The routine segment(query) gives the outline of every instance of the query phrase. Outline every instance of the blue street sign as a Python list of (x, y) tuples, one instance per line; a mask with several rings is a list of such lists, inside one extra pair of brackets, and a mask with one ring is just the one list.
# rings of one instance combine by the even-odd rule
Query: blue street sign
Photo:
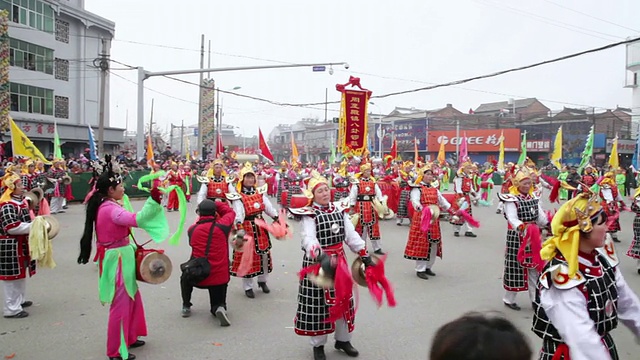
[(194, 130), (193, 128), (194, 132), (193, 136), (198, 136), (199, 130), (198, 128), (194, 128)]
[(313, 66), (313, 72), (324, 72), (326, 70), (326, 66)]

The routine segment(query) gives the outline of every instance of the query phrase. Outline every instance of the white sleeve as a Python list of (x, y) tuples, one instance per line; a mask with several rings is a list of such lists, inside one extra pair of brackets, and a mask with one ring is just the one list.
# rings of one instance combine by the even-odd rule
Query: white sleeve
[(228, 192), (231, 193), (237, 193), (237, 189), (234, 187), (232, 183), (228, 183)]
[(197, 203), (195, 204), (199, 204), (206, 198), (208, 187), (208, 185), (206, 184), (201, 184), (201, 187), (197, 194)]
[(519, 227), (523, 222), (518, 218), (517, 213), (517, 207), (515, 203), (513, 202), (504, 202), (504, 213), (508, 221), (514, 229)]
[(540, 227), (545, 227), (548, 225), (549, 221), (545, 212), (542, 206), (540, 201), (538, 204), (539, 209), (538, 210), (538, 217), (537, 222)]
[(618, 195), (617, 196), (616, 201), (620, 201), (624, 202), (624, 199), (620, 192), (621, 191), (618, 191)]
[(277, 174), (276, 172), (275, 179), (278, 184), (279, 183), (281, 178), (280, 175), (279, 171)]
[(618, 292), (618, 317), (629, 330), (635, 335), (637, 340), (640, 341), (640, 302), (637, 296), (629, 287), (623, 277), (622, 273), (619, 268), (616, 271), (616, 284)]
[(462, 178), (458, 177), (454, 178), (454, 186), (456, 193), (461, 194), (462, 194)]
[(545, 311), (549, 319), (569, 348), (570, 350), (570, 356), (572, 360), (595, 360), (610, 359), (609, 352), (604, 344), (602, 343), (600, 335), (595, 331), (595, 325), (593, 321), (589, 316), (585, 297), (578, 288), (573, 288), (565, 290), (560, 290), (552, 286), (548, 289), (542, 288), (540, 295), (541, 305)]
[(30, 232), (31, 227), (32, 223), (26, 222), (22, 222), (16, 227), (12, 228), (7, 231), (8, 234), (13, 235), (28, 235)]
[(442, 193), (438, 190), (437, 192), (439, 205), (442, 209), (446, 211), (450, 209), (451, 208), (451, 204), (443, 197)]
[(315, 221), (312, 217), (308, 216), (303, 216), (301, 222), (301, 226), (302, 240), (301, 244), (303, 249), (308, 257), (312, 257), (310, 253), (315, 247), (320, 247), (320, 243), (316, 237), (316, 228)]
[(421, 205), (420, 200), (420, 188), (412, 188), (410, 194), (410, 199), (413, 205), (414, 209), (418, 209)]
[(244, 205), (241, 200), (233, 200), (232, 203), (233, 208), (236, 214), (235, 221), (235, 223), (240, 223), (244, 222), (245, 215), (244, 206)]
[(278, 212), (272, 204), (269, 199), (266, 193), (264, 194), (263, 195), (263, 201), (265, 208), (264, 212), (269, 216), (273, 218), (278, 216)]
[(350, 219), (349, 215), (345, 211), (343, 214), (344, 218), (345, 234), (345, 242), (352, 252), (357, 253), (361, 250), (365, 248), (366, 245), (365, 242), (355, 230), (354, 226)]
[(358, 185), (356, 184), (352, 184), (351, 186), (349, 198), (350, 202), (350, 206), (354, 206), (356, 203), (358, 192)]
[(379, 186), (377, 185), (379, 184), (374, 184), (374, 189), (376, 197), (379, 201), (382, 201), (383, 195)]

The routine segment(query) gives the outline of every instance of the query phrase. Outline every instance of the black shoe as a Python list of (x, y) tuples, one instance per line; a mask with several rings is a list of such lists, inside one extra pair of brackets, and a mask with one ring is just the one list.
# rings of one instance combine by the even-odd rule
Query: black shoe
[(614, 238), (612, 235), (612, 238), (613, 242), (617, 243), (621, 243), (621, 242), (616, 235)]
[(130, 345), (129, 344), (129, 348), (137, 348), (145, 345), (145, 341), (141, 340), (137, 340), (137, 341)]
[(267, 293), (266, 294), (270, 293), (270, 290), (266, 283), (267, 282), (258, 282), (258, 286), (262, 289), (263, 293)]
[(66, 209), (64, 210), (68, 209), (68, 207), (66, 204), (64, 207), (63, 205), (63, 209)]
[(374, 254), (379, 255), (385, 255), (385, 253), (380, 249), (377, 250), (376, 251), (375, 249)]
[(251, 299), (255, 298), (255, 293), (254, 295), (253, 289), (248, 289), (250, 290), (245, 290), (245, 295), (249, 298), (253, 298)]
[(521, 309), (517, 304), (513, 303), (514, 304), (509, 304), (505, 302), (504, 301), (504, 305), (509, 308), (516, 311), (520, 311)]
[(428, 269), (424, 271), (424, 273), (430, 276), (436, 276), (436, 274), (430, 269)]
[(459, 232), (455, 231), (457, 232), (454, 232), (454, 236), (457, 237), (461, 236), (460, 235)]
[(23, 311), (20, 312), (14, 315), (6, 316), (3, 317), (5, 318), (25, 318), (29, 316), (29, 313), (23, 310)]
[(428, 280), (429, 279), (428, 275), (424, 272), (416, 272), (417, 277), (418, 277), (424, 280)]
[[(136, 358), (135, 354), (129, 353), (129, 356), (127, 360), (135, 360)], [(109, 357), (109, 360), (123, 360), (123, 358), (119, 356), (117, 357)]]
[(314, 360), (326, 360), (326, 356), (324, 350), (324, 346), (313, 347), (314, 356)]
[(33, 305), (33, 302), (31, 301), (26, 301), (22, 303), (21, 306), (22, 307), (24, 308), (29, 307)]
[(397, 226), (402, 226), (402, 223), (396, 223)]
[(340, 341), (336, 341), (335, 345), (335, 349), (341, 350), (345, 352), (349, 357), (357, 357), (359, 354), (358, 350), (357, 350), (353, 347), (349, 341), (344, 342)]
[(637, 269), (637, 272), (640, 276), (640, 269)]
[(496, 209), (496, 214), (501, 214), (502, 212), (499, 208), (497, 211)]
[(478, 236), (477, 235), (471, 232), (465, 232), (464, 236), (466, 237), (470, 237), (474, 238)]

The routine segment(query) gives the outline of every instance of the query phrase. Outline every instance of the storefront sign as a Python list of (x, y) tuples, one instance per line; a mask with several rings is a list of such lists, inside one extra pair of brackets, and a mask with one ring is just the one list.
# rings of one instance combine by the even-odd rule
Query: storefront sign
[[(427, 119), (417, 119), (419, 120), (403, 121), (401, 122), (397, 121), (392, 124), (383, 124), (384, 135), (383, 140), (383, 147), (385, 151), (390, 149), (393, 137), (392, 134), (394, 135), (397, 142), (399, 151), (414, 151), (414, 142), (417, 138), (418, 146), (418, 151), (427, 151), (427, 145), (426, 139), (427, 133)], [(376, 142), (375, 147), (378, 151), (378, 143), (379, 139), (376, 133)]]
[(468, 152), (499, 152), (499, 148), (501, 133), (504, 137), (504, 143), (505, 151), (520, 151), (520, 129), (478, 129), (476, 130), (459, 130), (459, 137), (456, 137), (456, 130), (444, 131), (431, 131), (428, 135), (428, 150), (431, 152), (438, 152), (440, 145), (443, 141), (445, 145), (445, 151), (452, 152), (456, 150), (456, 144), (461, 144), (465, 135), (467, 140)]
[(548, 140), (527, 140), (526, 145), (527, 151), (536, 152), (547, 152), (551, 151), (551, 140), (546, 139)]
[[(634, 153), (636, 144), (634, 140), (620, 140), (619, 138), (617, 148), (618, 154), (632, 154)], [(607, 139), (606, 148), (606, 152), (609, 153), (611, 152), (613, 141), (613, 139)]]

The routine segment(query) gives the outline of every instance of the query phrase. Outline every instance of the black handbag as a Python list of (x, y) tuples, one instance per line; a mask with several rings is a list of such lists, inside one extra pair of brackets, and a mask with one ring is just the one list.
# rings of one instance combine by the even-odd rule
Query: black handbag
[[(211, 267), (208, 260), (208, 256), (212, 238), (213, 231), (217, 224), (213, 224), (210, 229), (208, 236), (206, 248), (204, 257), (193, 258), (186, 262), (180, 265), (180, 269), (185, 280), (194, 285), (206, 279), (210, 275)], [(193, 230), (188, 234), (190, 239), (193, 232), (197, 226), (191, 229)], [(208, 220), (199, 224), (212, 222), (215, 220)]]

